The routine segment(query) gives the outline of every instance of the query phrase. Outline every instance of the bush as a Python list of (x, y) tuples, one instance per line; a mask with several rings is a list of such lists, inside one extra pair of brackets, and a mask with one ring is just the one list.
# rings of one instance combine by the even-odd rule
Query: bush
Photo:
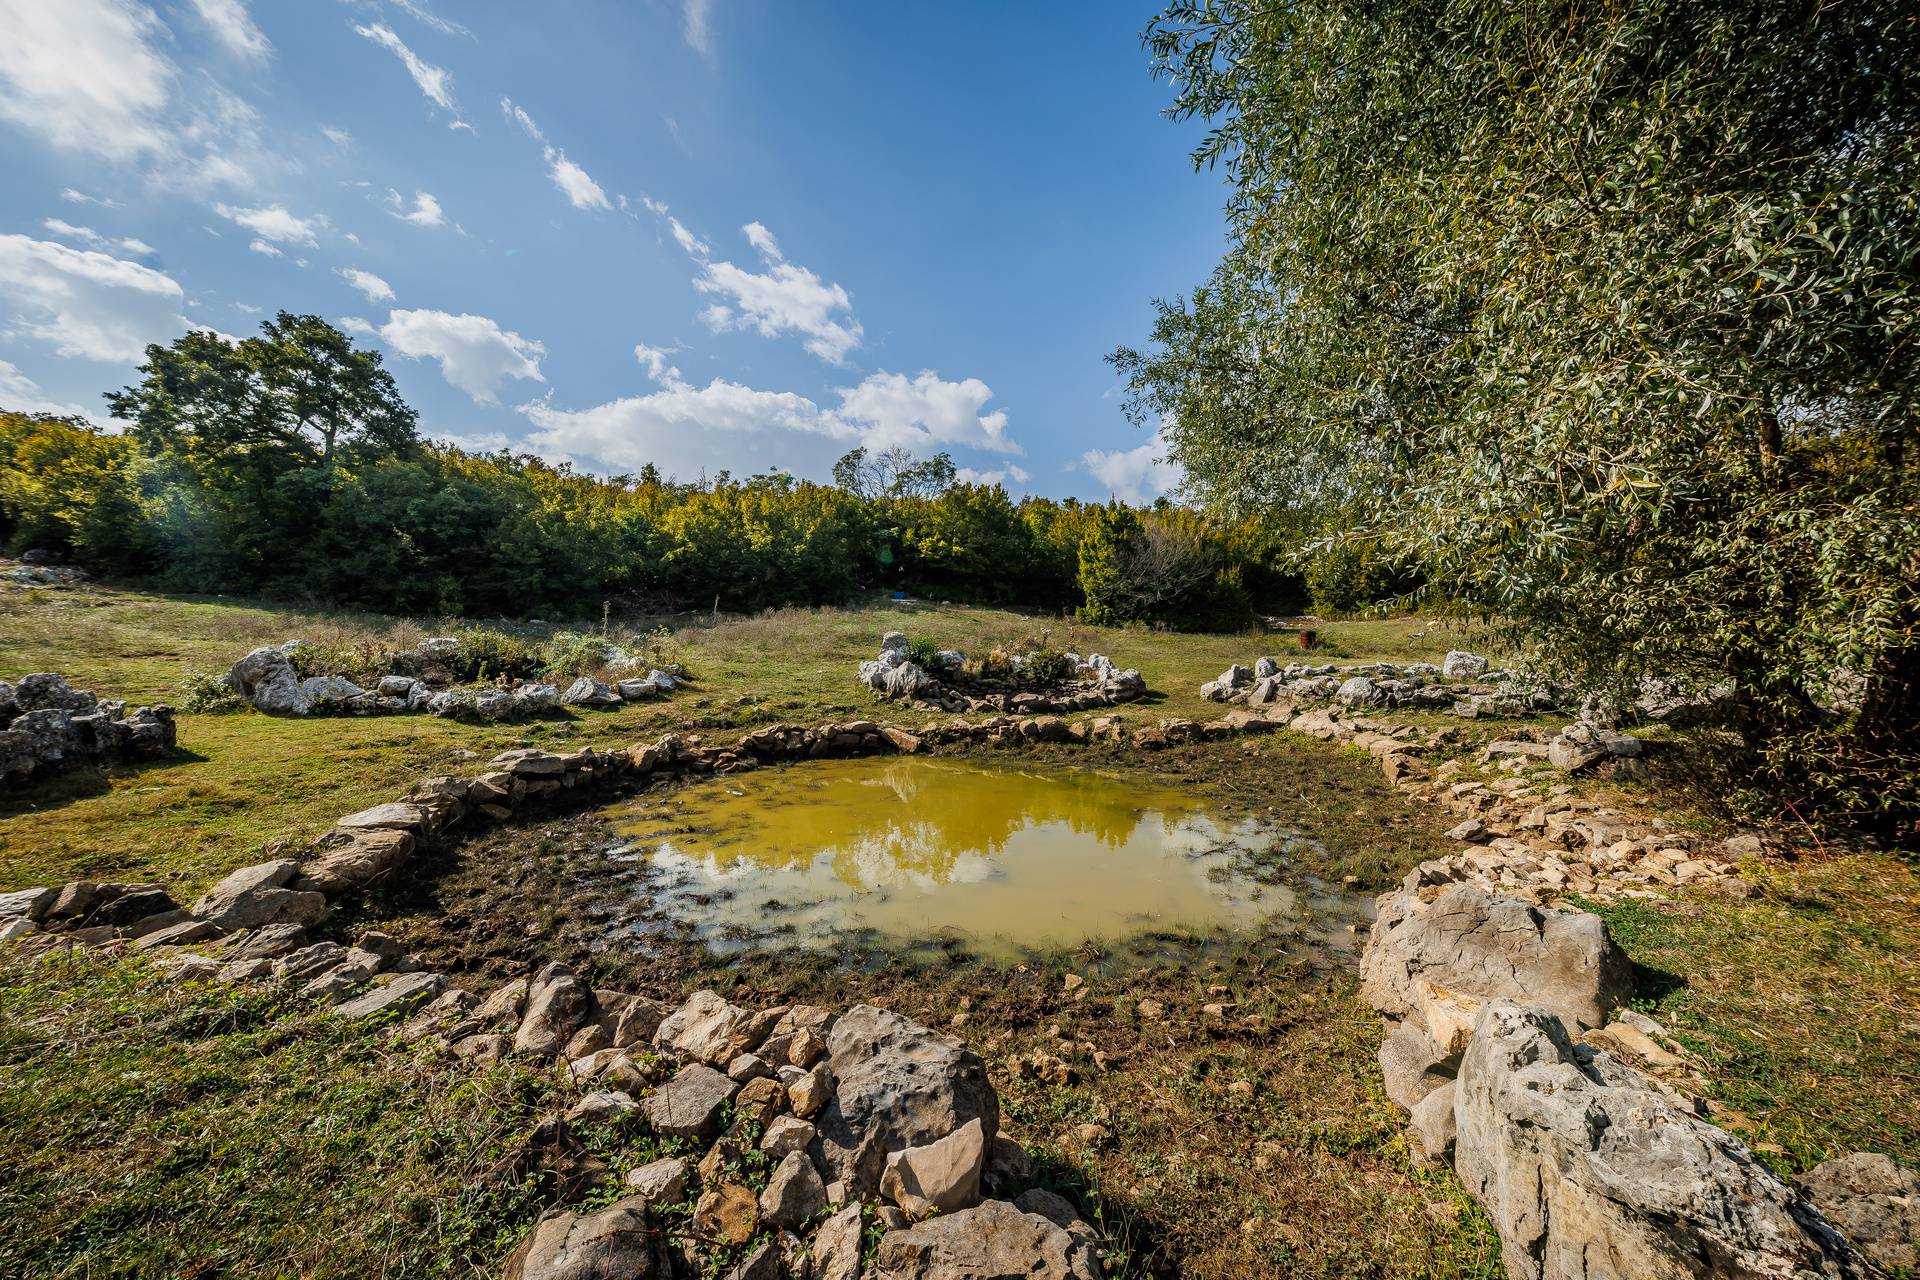
[(251, 704), (226, 682), (224, 677), (201, 672), (191, 673), (182, 686), (181, 709), (194, 714), (229, 714), (247, 709)]
[(939, 655), (941, 648), (937, 642), (923, 638), (914, 638), (909, 640), (908, 653), (909, 660), (924, 670), (937, 673), (943, 669)]
[(1036, 685), (1049, 685), (1072, 678), (1075, 668), (1074, 663), (1063, 652), (1053, 649), (1042, 649), (1026, 654), (1022, 674), (1026, 680)]
[(1315, 613), (1338, 615), (1359, 612), (1404, 596), (1418, 587), (1420, 579), (1417, 573), (1390, 558), (1371, 545), (1342, 543), (1330, 547), (1310, 563), (1305, 578)]
[(466, 627), (454, 633), (460, 643), (457, 651), (440, 662), (451, 677), (462, 683), (504, 679), (527, 680), (542, 675), (549, 662), (540, 645), (526, 638), (490, 628)]

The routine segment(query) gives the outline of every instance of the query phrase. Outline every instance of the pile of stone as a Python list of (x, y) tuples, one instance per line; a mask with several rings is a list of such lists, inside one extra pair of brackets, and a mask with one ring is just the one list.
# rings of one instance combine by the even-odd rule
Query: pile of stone
[[(1409, 1114), (1409, 1141), (1424, 1158), (1450, 1164), (1499, 1229), (1508, 1273), (1517, 1280), (1598, 1280), (1602, 1277), (1853, 1277), (1867, 1274), (1857, 1253), (1807, 1197), (1759, 1163), (1739, 1140), (1709, 1122), (1692, 1063), (1653, 1020), (1621, 1010), (1632, 992), (1633, 968), (1596, 915), (1550, 910), (1460, 884), (1436, 889), (1417, 871), (1401, 889), (1383, 896), (1361, 965), (1362, 996), (1383, 1015), (1388, 1028), (1379, 1057), (1387, 1095)], [(1852, 1203), (1831, 1195), (1837, 1218)]]
[[(953, 712), (1010, 712), (1040, 714), (1086, 710), (1123, 704), (1141, 698), (1147, 689), (1138, 669), (1121, 669), (1106, 655), (1063, 654), (1072, 667), (1072, 676), (1049, 689), (1006, 692), (969, 688), (962, 674), (966, 655), (956, 650), (941, 650), (935, 655), (932, 672), (911, 660), (908, 637), (898, 630), (885, 633), (877, 658), (861, 663), (857, 672), (861, 683), (886, 698)], [(1013, 680), (1018, 679), (1030, 656), (1016, 653), (1007, 657)]]
[(85, 767), (130, 760), (164, 757), (176, 747), (176, 727), (172, 708), (162, 705), (129, 710), (123, 700), (101, 700), (91, 691), (74, 689), (64, 677), (49, 672), (25, 675), (15, 682), (0, 681), (0, 785), (17, 785), (36, 778)]
[[(563, 707), (606, 708), (652, 699), (677, 687), (684, 678), (680, 670), (653, 669), (643, 678), (622, 679), (610, 684), (582, 675), (564, 689), (545, 683), (436, 689), (426, 681), (404, 673), (383, 676), (368, 689), (340, 675), (300, 677), (295, 664), (303, 642), (295, 639), (282, 645), (257, 648), (235, 663), (224, 678), (225, 685), (265, 713), (281, 715), (422, 713), (468, 720), (510, 720), (551, 713)], [(457, 637), (425, 640), (419, 647), (422, 661), (444, 660), (459, 648)]]
[(1199, 689), (1211, 701), (1261, 707), (1289, 703), (1335, 702), (1353, 708), (1395, 709), (1400, 708), (1446, 709), (1469, 719), (1486, 714), (1520, 719), (1555, 706), (1553, 691), (1521, 683), (1511, 671), (1493, 668), (1488, 659), (1465, 651), (1450, 651), (1442, 664), (1422, 663), (1400, 664), (1380, 662), (1355, 665), (1280, 663), (1272, 657), (1260, 657), (1251, 668), (1237, 663)]

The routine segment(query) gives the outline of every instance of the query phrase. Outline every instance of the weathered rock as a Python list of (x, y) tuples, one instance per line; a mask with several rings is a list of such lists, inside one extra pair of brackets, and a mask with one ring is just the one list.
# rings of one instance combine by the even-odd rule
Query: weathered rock
[(961, 1042), (893, 1013), (866, 1005), (855, 1006), (836, 1022), (827, 1038), (834, 1091), (817, 1116), (821, 1162), (833, 1177), (867, 1190), (878, 1170), (855, 1167), (855, 1157), (869, 1139), (882, 1154), (937, 1141), (977, 1118), (982, 1122), (982, 1139), (989, 1142), (998, 1128), (998, 1104), (981, 1058)]
[(530, 985), (524, 1014), (514, 1038), (514, 1052), (521, 1055), (545, 1058), (556, 1055), (591, 1013), (591, 992), (567, 967), (556, 963), (545, 966)]
[(1467, 1188), (1492, 1217), (1503, 1243), (1502, 1254), (1511, 1280), (1697, 1280), (1709, 1276), (1773, 1280), (1863, 1277), (1860, 1259), (1810, 1205), (1762, 1165), (1732, 1136), (1676, 1106), (1668, 1094), (1603, 1053), (1577, 1051), (1553, 1013), (1493, 999), (1482, 1009), (1456, 1085), (1456, 1168)]
[(361, 995), (340, 1004), (334, 1011), (337, 1016), (352, 1018), (384, 1017), (394, 1019), (404, 1016), (440, 994), (446, 987), (446, 978), (439, 973), (416, 972), (397, 975)]
[(428, 812), (417, 804), (391, 801), (338, 819), (335, 826), (347, 830), (391, 829), (418, 833), (429, 825)]
[(798, 1230), (826, 1211), (827, 1199), (824, 1185), (815, 1166), (804, 1150), (796, 1150), (788, 1153), (779, 1163), (759, 1199), (760, 1212), (764, 1221), (789, 1230)]
[(1378, 1057), (1386, 1093), (1395, 1104), (1410, 1111), (1431, 1093), (1452, 1080), (1458, 1058), (1436, 1045), (1415, 1019), (1393, 1023), (1383, 1041)]
[(298, 950), (307, 945), (304, 926), (292, 923), (278, 923), (253, 928), (229, 940), (222, 949), (222, 957), (230, 961), (242, 961), (260, 959), (276, 959)]
[(694, 1225), (703, 1233), (723, 1243), (742, 1244), (751, 1239), (759, 1226), (759, 1200), (750, 1189), (737, 1183), (724, 1183), (705, 1189), (695, 1205)]
[(680, 1055), (717, 1066), (723, 1066), (742, 1054), (750, 1052), (763, 1040), (782, 1011), (751, 1012), (730, 1003), (712, 991), (701, 990), (694, 993), (676, 1010), (661, 1021), (654, 1034), (655, 1043)]
[(741, 1086), (734, 1100), (734, 1111), (737, 1119), (766, 1127), (772, 1123), (788, 1103), (787, 1090), (778, 1080), (762, 1077), (747, 1082)]
[(1424, 1154), (1435, 1162), (1450, 1164), (1453, 1158), (1456, 1133), (1454, 1110), (1455, 1082), (1447, 1081), (1430, 1091), (1410, 1108), (1409, 1128)]
[(410, 855), (416, 841), (409, 830), (392, 828), (351, 830), (340, 842), (323, 849), (305, 863), (288, 885), (292, 888), (332, 895), (365, 885), (386, 874)]
[(917, 1220), (938, 1213), (951, 1213), (978, 1203), (987, 1143), (981, 1121), (977, 1117), (936, 1142), (888, 1153), (880, 1186), (883, 1194)]
[(777, 1161), (796, 1151), (805, 1151), (811, 1144), (816, 1134), (816, 1127), (809, 1122), (794, 1116), (778, 1116), (766, 1125), (761, 1142), (761, 1148)]
[(1078, 1250), (1067, 1232), (1041, 1215), (1022, 1212), (1009, 1202), (991, 1199), (971, 1209), (925, 1221), (907, 1229), (891, 1231), (879, 1241), (872, 1275), (879, 1280), (1098, 1280), (1098, 1272), (1090, 1257)]
[(550, 1211), (511, 1255), (504, 1271), (504, 1280), (649, 1280), (672, 1275), (664, 1234), (652, 1228), (642, 1203), (635, 1197), (589, 1215)]
[(691, 1063), (681, 1069), (646, 1102), (649, 1118), (655, 1130), (663, 1136), (694, 1138), (703, 1141), (710, 1140), (719, 1129), (721, 1110), (735, 1095), (739, 1087), (725, 1075), (702, 1063)]
[(39, 887), (0, 894), (0, 918), (24, 918), (36, 922), (46, 919), (49, 910), (59, 895), (59, 890), (51, 887)]
[[(1602, 1025), (1611, 1011), (1624, 1003), (1632, 988), (1632, 966), (1608, 935), (1604, 922), (1591, 914), (1548, 910), (1514, 898), (1491, 895), (1467, 884), (1454, 884), (1428, 904), (1413, 890), (1403, 889), (1381, 897), (1368, 945), (1361, 959), (1362, 996), (1389, 1018), (1413, 1018), (1428, 1025), (1428, 1008), (1499, 998), (1525, 1001), (1548, 1009), (1573, 1027), (1584, 1029)], [(1444, 1048), (1452, 1048), (1442, 1028), (1428, 1026), (1429, 1034)]]
[(284, 887), (298, 871), (298, 864), (288, 859), (243, 868), (228, 875), (193, 905), (193, 914), (229, 931), (279, 924), (312, 925), (327, 915), (327, 901), (321, 893)]
[(586, 1094), (567, 1111), (566, 1118), (570, 1123), (592, 1125), (610, 1125), (620, 1123), (637, 1110), (639, 1105), (630, 1094), (617, 1090), (598, 1090)]
[(567, 706), (608, 707), (621, 704), (621, 696), (606, 684), (583, 676), (576, 679), (561, 696), (561, 702)]
[(629, 1170), (624, 1180), (632, 1198), (641, 1202), (650, 1210), (684, 1202), (690, 1193), (690, 1167), (687, 1159), (668, 1157)]
[(1469, 652), (1455, 650), (1447, 653), (1442, 663), (1442, 673), (1447, 679), (1468, 681), (1478, 679), (1487, 671), (1490, 664), (1487, 659)]
[(858, 1280), (862, 1253), (862, 1224), (860, 1207), (856, 1204), (848, 1204), (829, 1217), (814, 1236), (811, 1251), (816, 1280)]
[(1920, 1273), (1920, 1174), (1900, 1166), (1885, 1154), (1860, 1152), (1829, 1160), (1812, 1168), (1797, 1180), (1801, 1189), (1834, 1226), (1839, 1229), (1866, 1258), (1889, 1274)]

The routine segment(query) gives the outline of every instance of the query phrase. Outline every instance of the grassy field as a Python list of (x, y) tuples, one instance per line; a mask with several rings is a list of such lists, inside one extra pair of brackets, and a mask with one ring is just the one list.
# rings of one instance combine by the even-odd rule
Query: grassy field
[[(1280, 933), (1171, 942), (1142, 965), (1084, 950), (996, 970), (960, 956), (773, 955), (723, 962), (692, 946), (607, 947), (594, 910), (607, 833), (597, 815), (583, 812), (489, 833), (420, 859), (380, 891), (344, 905), (326, 929), (341, 938), (375, 923), (478, 986), (548, 958), (566, 959), (608, 984), (669, 997), (708, 984), (755, 1002), (871, 1000), (958, 1030), (986, 1054), (1012, 1132), (1038, 1156), (1044, 1181), (1075, 1196), (1107, 1234), (1113, 1276), (1492, 1277), (1503, 1274), (1492, 1232), (1450, 1176), (1414, 1166), (1373, 1064), (1380, 1033), (1340, 956)], [(557, 1080), (523, 1071), (464, 1072), (332, 1023), (285, 995), (171, 988), (138, 962), (15, 965), (0, 957), (0, 1216), (28, 1227), (0, 1233), (0, 1276), (486, 1276), (544, 1199), (498, 1172), (559, 1096)], [(1228, 664), (1282, 648), (1289, 638), (1109, 631), (995, 610), (881, 605), (731, 619), (612, 619), (615, 637), (666, 623), (695, 684), (660, 703), (516, 725), (471, 726), (421, 716), (288, 721), (250, 713), (181, 716), (182, 759), (54, 781), (0, 803), (0, 888), (83, 877), (164, 879), (187, 895), (223, 871), (306, 841), (339, 814), (392, 796), (424, 773), (473, 769), (460, 754), (523, 745), (623, 745), (668, 729), (722, 735), (759, 723), (866, 715), (875, 707), (851, 671), (893, 627), (963, 649), (1034, 639), (1141, 667), (1155, 696), (1121, 713), (1134, 720), (1216, 713), (1194, 690)], [(1750, 901), (1688, 897), (1600, 909), (1642, 972), (1640, 1000), (1706, 1062), (1722, 1117), (1783, 1173), (1856, 1148), (1920, 1164), (1920, 880), (1899, 856), (1811, 850), (1751, 871), (1762, 892)], [(387, 619), (86, 588), (0, 595), (0, 677), (54, 669), (107, 696), (174, 701), (193, 672), (218, 672), (257, 643), (437, 635), (449, 621)], [(1087, 759), (1205, 790), (1222, 809), (1290, 816), (1325, 845), (1313, 872), (1370, 891), (1441, 848), (1450, 817), (1409, 805), (1358, 751), (1278, 734), (1149, 754), (1102, 748)], [(1407, 619), (1323, 627), (1339, 658), (1435, 658), (1476, 638)], [(1615, 798), (1700, 829), (1717, 825), (1683, 796), (1635, 786)], [(594, 1133), (589, 1145), (617, 1169), (652, 1152), (646, 1145)], [(1019, 1069), (1038, 1052), (1069, 1064), (1066, 1082)], [(1504, 727), (1456, 724), (1460, 751)]]

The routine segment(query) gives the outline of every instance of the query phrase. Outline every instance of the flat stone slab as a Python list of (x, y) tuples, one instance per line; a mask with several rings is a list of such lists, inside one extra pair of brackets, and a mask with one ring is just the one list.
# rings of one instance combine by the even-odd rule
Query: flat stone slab
[(739, 1086), (723, 1073), (703, 1064), (695, 1063), (684, 1067), (646, 1102), (649, 1118), (655, 1130), (663, 1136), (708, 1139), (718, 1130), (721, 1109), (735, 1096)]
[(419, 830), (427, 824), (427, 814), (418, 806), (403, 802), (389, 802), (337, 819), (336, 826), (350, 830), (375, 829)]

